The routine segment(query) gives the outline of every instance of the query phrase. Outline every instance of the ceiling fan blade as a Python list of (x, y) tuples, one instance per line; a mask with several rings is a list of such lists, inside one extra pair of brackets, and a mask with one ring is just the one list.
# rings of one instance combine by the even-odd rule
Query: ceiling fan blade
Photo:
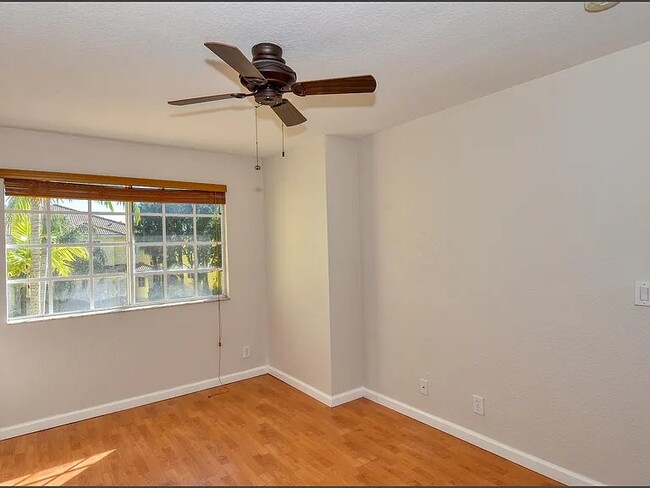
[(363, 93), (371, 93), (375, 91), (377, 85), (375, 78), (371, 75), (358, 76), (308, 81), (294, 83), (291, 87), (292, 92), (299, 96), (338, 94)]
[(257, 84), (263, 85), (267, 81), (260, 71), (254, 65), (237, 47), (225, 44), (213, 42), (208, 42), (204, 45), (234, 69), (242, 76), (248, 80)]
[(283, 100), (280, 104), (271, 107), (277, 115), (287, 127), (298, 125), (305, 122), (307, 120), (293, 104), (287, 100)]
[(184, 99), (170, 101), (167, 103), (171, 105), (180, 106), (208, 102), (228, 99), (233, 98), (245, 98), (254, 94), (234, 93), (230, 93), (232, 94), (227, 94), (207, 96)]

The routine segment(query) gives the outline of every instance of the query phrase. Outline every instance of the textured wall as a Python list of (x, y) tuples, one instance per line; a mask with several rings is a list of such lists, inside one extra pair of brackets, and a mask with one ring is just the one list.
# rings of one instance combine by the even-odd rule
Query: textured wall
[(266, 223), (269, 329), (269, 364), (329, 395), (334, 395), (363, 386), (363, 343), (361, 308), (361, 282), (357, 171), (358, 163), (356, 142), (328, 135), (304, 146), (290, 149), (284, 158), (278, 157), (268, 160), (264, 170)]
[[(650, 309), (633, 306), (634, 280), (650, 279), (650, 90), (650, 43), (629, 49), (385, 131), (364, 140), (360, 173), (366, 376), (367, 387), (444, 418), (576, 472), (607, 483), (649, 484), (650, 422), (643, 411), (650, 402)], [(485, 396), (485, 417), (472, 413), (472, 393)], [(429, 396), (418, 395), (418, 378), (429, 379)]]
[(266, 161), (264, 169), (268, 306), (269, 326), (269, 364), (327, 394), (331, 394), (330, 316), (325, 155), (323, 139), (311, 144), (287, 151), (286, 158), (276, 157)]
[(361, 270), (358, 191), (358, 159), (357, 142), (338, 137), (328, 136), (325, 141), (327, 193), (328, 263), (329, 269), (330, 319), (330, 332), (332, 363), (332, 394), (338, 394), (363, 386), (363, 348)]

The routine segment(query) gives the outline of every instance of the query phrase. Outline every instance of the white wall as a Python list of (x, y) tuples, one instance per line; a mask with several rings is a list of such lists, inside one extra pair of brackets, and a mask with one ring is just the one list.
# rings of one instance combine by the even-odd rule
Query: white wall
[(269, 365), (330, 396), (335, 395), (363, 386), (363, 343), (361, 308), (361, 275), (357, 171), (358, 159), (356, 142), (337, 137), (327, 136), (287, 151), (285, 158), (277, 157), (268, 159), (263, 170), (265, 191), (269, 327)]
[[(7, 326), (5, 317), (0, 317), (0, 428), (24, 422), (216, 377), (217, 373), (217, 303), (204, 303), (76, 318), (61, 319)], [(249, 159), (222, 154), (49, 133), (1, 128), (0, 133), (0, 167), (90, 173), (200, 181), (227, 184), (227, 224), (230, 300), (222, 303), (223, 331), (222, 375), (245, 370), (266, 364), (266, 306), (262, 177), (252, 167)], [(252, 345), (252, 358), (241, 359), (243, 345)]]
[[(641, 484), (650, 483), (650, 417), (643, 412), (650, 403), (650, 309), (633, 306), (634, 281), (650, 277), (650, 42), (382, 132), (364, 140), (360, 173), (366, 376), (365, 386), (601, 482)], [(485, 396), (485, 418), (472, 413), (472, 393)], [(418, 378), (429, 379), (430, 396), (418, 395)]]
[(267, 278), (269, 333), (269, 364), (327, 394), (331, 394), (330, 318), (326, 186), (326, 175), (324, 139), (287, 151), (285, 158), (277, 157), (268, 159), (263, 167), (265, 189)]
[(348, 140), (340, 137), (328, 136), (325, 140), (327, 199), (328, 254), (330, 309), (330, 330), (332, 373), (332, 394), (339, 394), (363, 386), (363, 347), (361, 270), (359, 219), (358, 188), (358, 154), (356, 141)]

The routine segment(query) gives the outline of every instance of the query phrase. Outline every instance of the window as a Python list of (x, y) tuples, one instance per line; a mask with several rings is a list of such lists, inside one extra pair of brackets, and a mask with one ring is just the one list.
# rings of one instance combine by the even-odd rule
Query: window
[(224, 295), (223, 222), (224, 205), (220, 204), (184, 203), (161, 203), (57, 198), (5, 195), (5, 238), (7, 269), (7, 310), (9, 320), (17, 321), (21, 319), (136, 307), (144, 305), (207, 299)]

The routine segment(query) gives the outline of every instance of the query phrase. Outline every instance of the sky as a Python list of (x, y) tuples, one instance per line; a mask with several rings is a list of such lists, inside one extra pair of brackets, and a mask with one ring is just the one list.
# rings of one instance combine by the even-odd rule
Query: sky
[[(124, 204), (121, 202), (113, 202), (113, 211), (118, 214), (111, 214), (103, 215), (101, 217), (123, 223), (125, 222), (125, 215), (118, 212), (125, 212)], [(76, 210), (87, 212), (88, 210), (88, 200), (65, 200), (59, 204), (61, 205)], [(106, 205), (99, 201), (91, 201), (91, 208), (93, 212), (105, 212), (112, 213), (111, 209)]]

